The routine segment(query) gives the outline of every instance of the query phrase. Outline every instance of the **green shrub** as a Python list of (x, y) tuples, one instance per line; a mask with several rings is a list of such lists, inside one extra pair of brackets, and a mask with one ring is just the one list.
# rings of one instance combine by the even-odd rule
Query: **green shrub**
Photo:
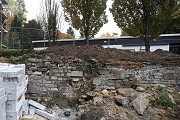
[(169, 107), (173, 107), (174, 105), (174, 104), (172, 100), (168, 94), (167, 89), (168, 88), (164, 88), (156, 94), (150, 101), (152, 104), (167, 108)]
[(26, 54), (32, 53), (34, 51), (27, 49), (22, 50), (12, 49), (4, 49), (0, 50), (0, 57), (8, 57), (9, 58), (13, 56), (14, 57), (20, 56)]
[(17, 50), (0, 50), (0, 55), (1, 57), (5, 57), (18, 56), (19, 54)]

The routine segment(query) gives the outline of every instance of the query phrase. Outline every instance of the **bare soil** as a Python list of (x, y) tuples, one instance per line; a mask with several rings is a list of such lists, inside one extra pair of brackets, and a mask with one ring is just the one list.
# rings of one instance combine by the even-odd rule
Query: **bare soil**
[(132, 52), (128, 50), (124, 50), (112, 48), (104, 48), (100, 45), (93, 45), (79, 46), (81, 47), (70, 45), (67, 45), (63, 46), (54, 46), (50, 47), (43, 52), (48, 53), (53, 53), (64, 56), (69, 56), (77, 58), (85, 59), (95, 59), (101, 62), (110, 63), (114, 62), (119, 63), (116, 61), (126, 61), (138, 63), (138, 62), (143, 63), (155, 65), (159, 64), (160, 65), (167, 65), (167, 66), (171, 65), (175, 65), (179, 66), (180, 64), (180, 55), (173, 53), (167, 51), (157, 50), (154, 52)]

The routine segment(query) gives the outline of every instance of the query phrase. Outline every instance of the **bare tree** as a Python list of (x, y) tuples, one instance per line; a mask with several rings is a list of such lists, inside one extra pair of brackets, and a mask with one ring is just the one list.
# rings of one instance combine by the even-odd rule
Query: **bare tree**
[(53, 40), (53, 45), (57, 44), (56, 43), (57, 38), (58, 34), (58, 29), (60, 29), (62, 21), (62, 13), (59, 8), (60, 8), (60, 6), (58, 0), (42, 0), (41, 3), (41, 16), (40, 14), (41, 18), (42, 25), (44, 29), (44, 31), (48, 32), (47, 33), (47, 37), (50, 42), (51, 45), (51, 40)]

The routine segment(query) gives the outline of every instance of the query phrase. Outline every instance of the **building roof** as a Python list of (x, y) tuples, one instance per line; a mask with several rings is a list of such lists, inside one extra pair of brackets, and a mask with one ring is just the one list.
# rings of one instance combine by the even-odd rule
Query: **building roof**
[[(129, 36), (125, 36), (123, 37), (101, 38), (93, 38), (89, 40), (89, 44), (92, 45), (97, 45), (95, 44), (104, 45), (115, 45), (132, 46), (140, 46), (144, 45), (144, 43), (143, 38), (133, 37)], [(180, 44), (180, 34), (162, 34), (157, 40), (155, 39), (151, 41), (150, 45), (165, 45)], [(60, 39), (55, 42), (59, 45), (68, 45), (73, 44), (79, 46), (86, 45), (86, 42), (83, 37), (82, 39)], [(38, 41), (32, 41), (33, 45), (33, 46), (40, 47), (44, 44), (41, 43), (45, 42), (49, 47), (49, 41), (47, 40), (40, 40)]]

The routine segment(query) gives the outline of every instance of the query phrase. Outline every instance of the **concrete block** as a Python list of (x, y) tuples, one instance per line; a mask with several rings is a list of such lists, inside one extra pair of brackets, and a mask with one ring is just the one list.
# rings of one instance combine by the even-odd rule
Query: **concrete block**
[(5, 95), (3, 96), (1, 96), (0, 99), (0, 107), (2, 104), (3, 106), (5, 102), (6, 104), (7, 99), (7, 96)]
[(6, 120), (6, 113), (2, 113), (4, 114), (0, 115), (0, 120)]
[(26, 76), (25, 74), (25, 85), (26, 87), (28, 83), (28, 79), (29, 79), (27, 74)]
[(19, 105), (21, 106), (18, 106), (17, 110), (12, 112), (6, 112), (6, 119), (9, 120), (21, 120), (22, 118), (23, 105)]
[(1, 88), (0, 89), (0, 97), (5, 95), (5, 89)]
[(3, 77), (0, 77), (0, 88), (4, 88), (3, 81)]
[[(5, 102), (4, 103), (0, 105), (0, 116), (3, 116), (5, 112), (6, 113), (6, 103)], [(1, 118), (1, 117), (0, 117)]]
[(23, 75), (24, 73), (24, 69), (20, 68), (8, 68), (10, 69), (5, 69), (1, 71), (0, 72), (0, 77), (8, 77), (6, 78), (11, 77), (16, 77), (20, 75)]
[(17, 106), (21, 106), (24, 105), (25, 99), (25, 94), (22, 94), (22, 96), (21, 94), (17, 100), (8, 100), (6, 103), (6, 112), (10, 112), (17, 111), (15, 110), (19, 107)]
[(35, 108), (35, 113), (49, 120), (58, 120), (58, 116), (57, 118), (56, 116), (46, 112), (42, 110), (36, 109)]
[(35, 109), (37, 109), (31, 106), (29, 108), (29, 114), (31, 115), (35, 115)]
[(41, 110), (46, 110), (46, 107), (43, 105), (32, 100), (29, 100), (28, 103), (30, 105)]
[(28, 100), (25, 100), (23, 104), (23, 115), (28, 115), (29, 113), (29, 109)]
[(20, 90), (14, 89), (6, 89), (6, 93), (8, 101), (9, 100), (16, 100), (20, 97), (19, 96), (25, 93), (27, 89), (27, 87), (22, 87), (24, 88)]
[(23, 74), (25, 74), (25, 64), (17, 64), (19, 65), (15, 65), (14, 68), (22, 68), (23, 70)]
[(11, 82), (15, 82), (21, 84), (25, 81), (25, 75), (23, 73), (22, 75), (18, 75), (14, 77), (8, 77), (10, 76), (4, 77), (3, 78), (3, 82), (8, 82), (6, 83)]

